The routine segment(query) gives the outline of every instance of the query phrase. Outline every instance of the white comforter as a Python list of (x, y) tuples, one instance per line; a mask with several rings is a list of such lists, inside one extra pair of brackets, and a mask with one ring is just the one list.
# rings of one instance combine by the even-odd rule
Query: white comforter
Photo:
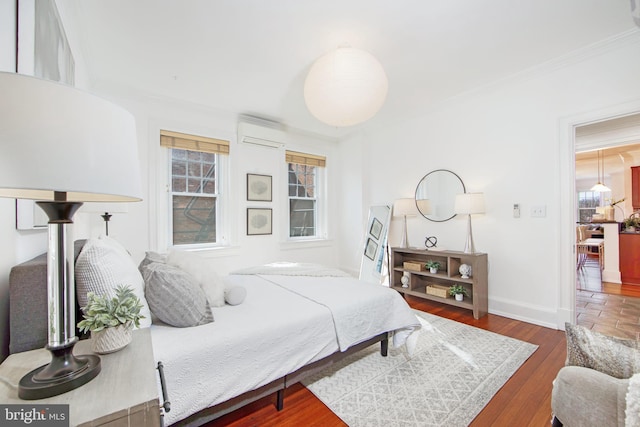
[(165, 423), (171, 424), (201, 410), (267, 384), (305, 365), (386, 331), (399, 330), (394, 336), (393, 346), (402, 345), (411, 331), (420, 327), (419, 323), (399, 294), (391, 289), (361, 282), (355, 279), (339, 277), (308, 277), (273, 275), (231, 275), (226, 281), (247, 288), (246, 300), (238, 306), (213, 307), (214, 323), (190, 328), (176, 328), (154, 323), (151, 328), (155, 360), (163, 363), (172, 410), (165, 415)]
[(371, 284), (349, 277), (335, 277), (328, 281), (326, 277), (307, 277), (268, 275), (259, 275), (265, 280), (289, 290), (307, 299), (327, 307), (331, 313), (340, 350), (344, 351), (354, 345), (378, 334), (388, 331), (395, 331), (393, 338), (393, 346), (398, 347), (404, 344), (412, 331), (420, 327), (414, 314), (408, 308), (407, 304), (397, 292), (385, 287)]

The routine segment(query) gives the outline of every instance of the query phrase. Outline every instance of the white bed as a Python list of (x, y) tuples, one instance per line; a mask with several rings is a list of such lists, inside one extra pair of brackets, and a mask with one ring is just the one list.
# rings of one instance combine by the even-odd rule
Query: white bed
[(163, 363), (171, 410), (165, 414), (165, 424), (170, 425), (188, 418), (190, 424), (194, 419), (193, 415), (248, 392), (276, 382), (275, 389), (279, 390), (288, 384), (279, 380), (307, 365), (353, 347), (357, 344), (386, 332), (396, 331), (393, 335), (393, 346), (409, 345), (412, 341), (411, 332), (419, 328), (419, 323), (407, 304), (398, 293), (386, 287), (369, 284), (350, 277), (329, 277), (317, 272), (301, 271), (294, 273), (268, 270), (247, 270), (242, 273), (263, 273), (231, 275), (224, 279), (229, 284), (243, 286), (247, 292), (245, 301), (237, 306), (213, 307), (214, 322), (190, 328), (177, 328), (155, 323), (151, 327), (155, 360)]

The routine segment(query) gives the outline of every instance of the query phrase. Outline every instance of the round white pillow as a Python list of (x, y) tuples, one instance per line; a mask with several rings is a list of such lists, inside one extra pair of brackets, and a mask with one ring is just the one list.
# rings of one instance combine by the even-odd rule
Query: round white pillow
[(246, 297), (246, 288), (239, 286), (234, 286), (226, 289), (224, 294), (226, 303), (230, 305), (238, 305), (242, 303)]

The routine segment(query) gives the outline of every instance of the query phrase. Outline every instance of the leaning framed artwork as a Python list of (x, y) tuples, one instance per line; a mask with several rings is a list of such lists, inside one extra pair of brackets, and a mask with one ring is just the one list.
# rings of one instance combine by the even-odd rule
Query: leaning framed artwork
[(374, 218), (371, 225), (370, 230), (370, 234), (377, 240), (379, 240), (383, 228), (383, 224), (376, 218)]
[(374, 260), (378, 247), (378, 245), (373, 239), (369, 238), (366, 245), (364, 255), (368, 258), (372, 260)]
[(74, 86), (75, 82), (75, 62), (57, 9), (55, 0), (19, 0), (17, 13), (18, 17), (17, 28), (17, 64), (19, 73), (30, 75)]
[(272, 209), (268, 208), (247, 208), (247, 235), (268, 235), (272, 234)]
[(272, 202), (272, 177), (268, 175), (251, 174), (247, 174), (247, 201), (265, 201)]

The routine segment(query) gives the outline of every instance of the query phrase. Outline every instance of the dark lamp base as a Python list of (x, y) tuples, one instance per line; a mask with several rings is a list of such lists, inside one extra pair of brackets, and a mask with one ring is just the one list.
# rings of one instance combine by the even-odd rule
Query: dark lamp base
[(73, 356), (74, 343), (63, 348), (49, 349), (52, 354), (52, 359), (50, 363), (35, 369), (23, 376), (19, 382), (18, 395), (20, 399), (31, 400), (41, 399), (61, 394), (79, 387), (87, 383), (97, 376), (101, 369), (100, 357), (93, 355)]

